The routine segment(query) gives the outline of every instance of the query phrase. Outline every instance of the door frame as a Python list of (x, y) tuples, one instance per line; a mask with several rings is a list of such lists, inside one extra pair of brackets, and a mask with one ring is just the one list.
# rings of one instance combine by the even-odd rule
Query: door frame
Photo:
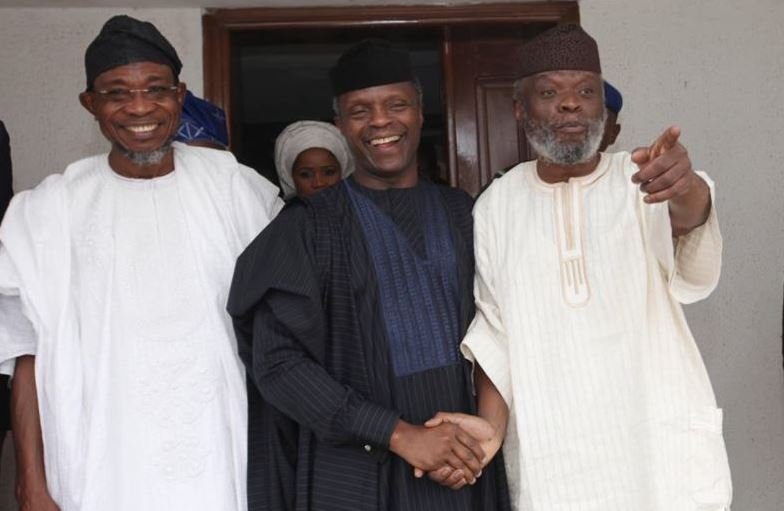
[[(445, 91), (444, 114), (447, 121), (446, 130), (450, 173), (456, 173), (456, 137), (454, 97), (449, 88), (455, 75), (448, 57), (451, 53), (451, 44), (448, 35), (450, 26), (546, 23), (579, 23), (579, 7), (577, 1), (548, 1), (540, 2), (451, 5), (377, 6), (272, 8), (207, 9), (202, 18), (204, 91), (205, 98), (225, 110), (230, 136), (232, 129), (232, 36), (243, 32), (258, 31), (391, 27), (444, 27), (445, 34), (442, 50), (444, 66), (443, 72)], [(457, 174), (450, 176), (453, 184), (459, 180)]]

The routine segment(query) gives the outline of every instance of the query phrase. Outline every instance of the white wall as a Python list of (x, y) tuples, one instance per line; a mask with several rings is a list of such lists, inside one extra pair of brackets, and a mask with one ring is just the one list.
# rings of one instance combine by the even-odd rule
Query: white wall
[[(649, 143), (667, 124), (678, 123), (695, 166), (708, 170), (718, 184), (718, 206), (725, 239), (724, 271), (720, 287), (710, 299), (687, 310), (725, 416), (725, 433), (735, 480), (735, 511), (779, 511), (784, 508), (784, 380), (781, 356), (781, 315), (784, 266), (784, 178), (780, 169), (780, 148), (784, 141), (784, 102), (779, 98), (784, 81), (784, 4), (778, 0), (654, 0), (584, 0), (581, 4), (582, 24), (599, 40), (605, 75), (624, 92), (623, 131), (616, 148), (630, 148)], [(85, 155), (106, 150), (107, 146), (88, 114), (78, 105), (77, 94), (84, 87), (82, 53), (105, 19), (119, 11), (103, 9), (0, 9), (0, 116), (10, 129), (18, 188), (29, 188), (50, 172), (61, 171), (66, 164)], [(126, 11), (139, 18), (153, 20), (177, 48), (185, 65), (182, 77), (200, 94), (202, 81), (200, 13), (198, 9), (150, 10)]]
[(85, 156), (107, 151), (109, 147), (92, 118), (79, 104), (78, 94), (85, 89), (84, 51), (108, 18), (116, 14), (128, 14), (137, 18), (154, 22), (159, 29), (174, 45), (184, 65), (181, 77), (198, 96), (202, 91), (202, 49), (201, 10), (197, 8), (173, 9), (65, 9), (43, 8), (26, 9), (0, 8), (0, 116), (10, 133), (16, 190), (33, 187), (50, 173), (63, 171), (66, 165)]
[(781, 511), (784, 507), (784, 390), (781, 352), (782, 290), (784, 276), (784, 178), (780, 154), (784, 136), (784, 103), (781, 99), (784, 82), (784, 4), (778, 0), (658, 0), (649, 2), (622, 0), (586, 0), (581, 3), (581, 24), (598, 39), (605, 76), (623, 92), (622, 135), (616, 147), (631, 148), (648, 143), (668, 124), (679, 124), (694, 166), (708, 170), (717, 183), (717, 203), (725, 244), (723, 273), (719, 288), (707, 301), (686, 310), (713, 382), (719, 403), (725, 410), (725, 431), (735, 488), (735, 511)]

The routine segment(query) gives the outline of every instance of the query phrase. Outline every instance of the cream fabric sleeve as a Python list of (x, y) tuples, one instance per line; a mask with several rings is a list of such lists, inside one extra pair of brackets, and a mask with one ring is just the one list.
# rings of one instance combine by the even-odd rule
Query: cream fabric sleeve
[(682, 303), (691, 303), (706, 298), (717, 286), (720, 275), (722, 260), (723, 240), (720, 232), (716, 206), (715, 183), (703, 172), (698, 172), (699, 176), (707, 183), (710, 189), (711, 207), (708, 219), (704, 224), (696, 228), (689, 233), (676, 239), (675, 246), (675, 269), (670, 280), (670, 289), (674, 296)]
[(673, 239), (668, 207), (666, 203), (648, 205), (640, 200), (645, 211), (647, 233), (649, 246), (656, 256), (667, 278), (669, 291), (678, 302), (685, 304), (693, 303), (707, 297), (717, 287), (721, 269), (723, 241), (719, 228), (716, 206), (715, 187), (713, 181), (703, 172), (696, 172), (710, 187), (711, 209), (707, 222), (683, 236)]
[(508, 406), (512, 407), (512, 392), (507, 335), (503, 324), (494, 286), (494, 267), (491, 253), (495, 245), (491, 240), (493, 236), (493, 229), (486, 223), (482, 208), (486, 201), (477, 204), (474, 211), (474, 236), (476, 267), (474, 287), (474, 296), (476, 308), (476, 314), (461, 345), (461, 351), (468, 360), (479, 364), (502, 395)]

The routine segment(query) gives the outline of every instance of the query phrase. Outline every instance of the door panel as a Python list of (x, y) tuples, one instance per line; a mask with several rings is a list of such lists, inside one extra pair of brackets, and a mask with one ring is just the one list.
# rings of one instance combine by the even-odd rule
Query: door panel
[(513, 82), (506, 78), (484, 78), (478, 78), (476, 87), (477, 97), (477, 119), (479, 166), (484, 182), (480, 181), (482, 185), (498, 171), (507, 169), (519, 162), (527, 159), (528, 152), (524, 136), (514, 115), (510, 115), (512, 100)]
[(520, 68), (520, 48), (525, 41), (537, 33), (548, 28), (552, 24), (531, 24), (523, 26), (482, 26), (454, 27), (447, 34), (448, 51), (444, 53), (450, 61), (448, 66), (452, 74), (451, 90), (454, 97), (453, 111), (454, 145), (452, 184), (461, 187), (473, 195), (478, 194), (492, 179), (493, 174), (532, 158), (521, 125), (514, 117), (512, 93), (514, 83)]

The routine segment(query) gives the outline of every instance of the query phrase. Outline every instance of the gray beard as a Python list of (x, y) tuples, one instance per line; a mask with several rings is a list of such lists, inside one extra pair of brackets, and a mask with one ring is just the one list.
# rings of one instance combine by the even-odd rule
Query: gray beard
[(171, 150), (174, 137), (172, 137), (158, 149), (146, 152), (136, 152), (128, 149), (115, 142), (115, 146), (122, 154), (136, 165), (141, 166), (150, 166), (159, 164)]
[(552, 124), (545, 121), (531, 121), (526, 114), (525, 129), (526, 137), (530, 145), (536, 152), (539, 158), (558, 165), (574, 165), (587, 162), (596, 155), (603, 137), (606, 117), (606, 111), (598, 118), (586, 121), (587, 126), (586, 135), (582, 142), (569, 143), (559, 142)]

